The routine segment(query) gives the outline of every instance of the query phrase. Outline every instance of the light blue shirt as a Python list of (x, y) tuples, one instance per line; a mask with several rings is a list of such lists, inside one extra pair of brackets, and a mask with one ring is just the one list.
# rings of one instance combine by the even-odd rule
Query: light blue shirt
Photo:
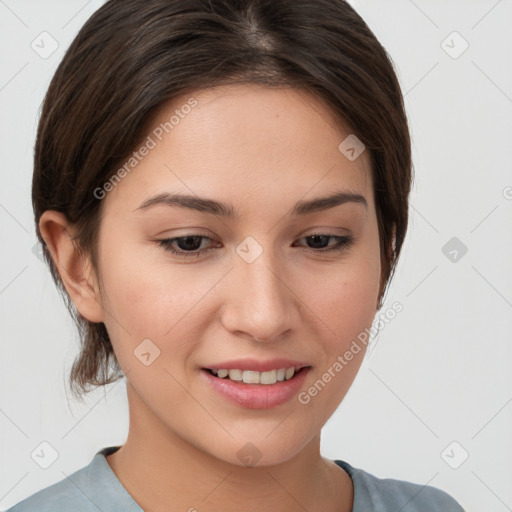
[[(143, 510), (135, 501), (123, 486), (110, 467), (105, 457), (117, 450), (120, 446), (111, 446), (98, 451), (88, 465), (60, 481), (33, 494), (8, 510), (7, 512), (143, 512)], [(354, 484), (354, 500), (352, 512), (464, 512), (463, 508), (450, 496), (443, 491), (431, 486), (425, 486), (393, 479), (381, 479), (340, 460), (333, 461), (348, 473)]]

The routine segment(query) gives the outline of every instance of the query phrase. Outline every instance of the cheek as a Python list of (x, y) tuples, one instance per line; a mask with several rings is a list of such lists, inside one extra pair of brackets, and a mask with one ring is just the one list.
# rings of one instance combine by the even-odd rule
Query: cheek
[(372, 248), (354, 252), (334, 269), (308, 279), (306, 288), (302, 292), (303, 296), (308, 297), (308, 305), (317, 317), (317, 335), (323, 352), (322, 363), (315, 378), (321, 378), (324, 372), (331, 372), (325, 376), (330, 392), (324, 394), (324, 399), (330, 403), (327, 409), (334, 410), (354, 379), (363, 360), (369, 338), (368, 333), (375, 316), (380, 277), (380, 255), (377, 241)]
[(302, 293), (312, 310), (331, 332), (329, 337), (334, 343), (342, 345), (349, 342), (368, 326), (372, 322), (376, 312), (376, 303), (379, 291), (380, 269), (380, 262), (378, 254), (371, 254), (367, 257), (359, 252), (351, 257), (331, 271), (325, 271), (320, 275), (310, 276)]
[(187, 289), (184, 275), (177, 269), (162, 264), (160, 249), (155, 245), (135, 240), (130, 240), (129, 233), (125, 236), (114, 234), (104, 240), (103, 252), (106, 256), (101, 263), (103, 271), (103, 281), (107, 303), (112, 310), (112, 314), (117, 313), (127, 324), (140, 325), (143, 331), (147, 323), (155, 326), (155, 321), (164, 311), (167, 316), (167, 324), (171, 324), (172, 318), (170, 312), (176, 311), (183, 307), (184, 301), (193, 295), (193, 289)]
[(151, 340), (161, 353), (152, 365), (153, 369), (165, 365), (175, 369), (178, 361), (187, 359), (201, 338), (201, 329), (205, 328), (202, 322), (208, 316), (203, 313), (210, 302), (211, 292), (221, 275), (218, 271), (198, 274), (192, 265), (167, 264), (165, 257), (159, 254), (157, 249), (146, 246), (137, 248), (136, 243), (131, 249), (126, 245), (111, 243), (105, 246), (104, 254), (108, 254), (109, 259), (102, 262), (105, 306), (107, 312), (105, 322), (118, 359), (123, 369), (128, 370), (137, 362), (134, 358), (134, 351), (138, 351), (140, 343), (147, 339)]
[(105, 240), (102, 253), (106, 256), (101, 261), (103, 287), (102, 292), (103, 303), (107, 312), (105, 322), (114, 346), (123, 340), (123, 351), (133, 350), (144, 338), (157, 339), (172, 327), (174, 320), (185, 306), (191, 295), (180, 281), (179, 275), (170, 275), (160, 267), (149, 264), (144, 250), (139, 246), (112, 236)]
[(338, 280), (332, 273), (322, 281), (310, 282), (309, 305), (317, 317), (316, 330), (320, 363), (298, 397), (298, 402), (305, 407), (316, 426), (320, 428), (335, 411), (351, 386), (361, 366), (369, 339), (368, 333), (376, 312), (375, 305), (378, 293), (379, 267), (360, 259), (358, 265), (351, 265), (349, 270), (340, 271)]

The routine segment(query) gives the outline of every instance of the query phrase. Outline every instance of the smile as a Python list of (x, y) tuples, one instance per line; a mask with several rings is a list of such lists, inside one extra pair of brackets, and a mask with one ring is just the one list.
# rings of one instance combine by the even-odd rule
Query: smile
[(308, 374), (313, 368), (309, 366), (291, 366), (272, 369), (266, 369), (262, 372), (254, 370), (243, 370), (239, 368), (220, 369), (222, 368), (202, 368), (200, 374), (205, 381), (214, 392), (230, 402), (245, 408), (258, 409), (266, 409), (276, 407), (290, 401), (301, 389)]
[(207, 369), (216, 377), (223, 379), (228, 379), (237, 382), (242, 382), (246, 384), (262, 384), (269, 385), (284, 381), (290, 380), (295, 375), (296, 371), (295, 367), (289, 367), (287, 368), (282, 368), (261, 372), (249, 370), (235, 369)]

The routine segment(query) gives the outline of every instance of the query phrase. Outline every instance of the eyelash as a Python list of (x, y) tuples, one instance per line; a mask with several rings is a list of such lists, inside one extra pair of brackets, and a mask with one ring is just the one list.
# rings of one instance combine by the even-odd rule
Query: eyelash
[[(216, 248), (212, 247), (206, 249), (190, 251), (176, 250), (172, 244), (176, 241), (192, 237), (196, 237), (213, 241), (210, 237), (202, 235), (190, 234), (175, 238), (156, 240), (157, 244), (165, 250), (175, 255), (186, 258), (189, 257), (198, 257), (211, 251)], [(343, 236), (326, 233), (314, 233), (301, 238), (307, 239), (311, 237), (318, 236), (333, 238), (338, 240), (337, 244), (326, 249), (316, 249), (308, 248), (312, 253), (340, 252), (349, 248), (355, 240), (355, 237), (347, 235)]]

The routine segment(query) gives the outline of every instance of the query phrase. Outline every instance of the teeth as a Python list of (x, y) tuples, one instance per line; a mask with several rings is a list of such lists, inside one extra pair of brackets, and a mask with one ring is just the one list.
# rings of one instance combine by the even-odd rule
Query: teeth
[(234, 369), (230, 369), (229, 372), (229, 377), (231, 380), (238, 381), (242, 381), (243, 379), (243, 374), (242, 370)]
[(276, 370), (270, 370), (272, 371), (262, 372), (260, 376), (259, 380), (261, 384), (273, 384), (277, 382)]
[(264, 372), (236, 369), (224, 369), (212, 370), (212, 372), (220, 378), (224, 378), (228, 377), (230, 380), (237, 381), (242, 381), (247, 384), (262, 384), (269, 385), (286, 380), (292, 379), (295, 373), (295, 367), (290, 367), (288, 368), (284, 368), (276, 369)]
[(244, 383), (253, 384), (258, 384), (260, 381), (260, 373), (255, 371), (243, 371), (243, 381)]

